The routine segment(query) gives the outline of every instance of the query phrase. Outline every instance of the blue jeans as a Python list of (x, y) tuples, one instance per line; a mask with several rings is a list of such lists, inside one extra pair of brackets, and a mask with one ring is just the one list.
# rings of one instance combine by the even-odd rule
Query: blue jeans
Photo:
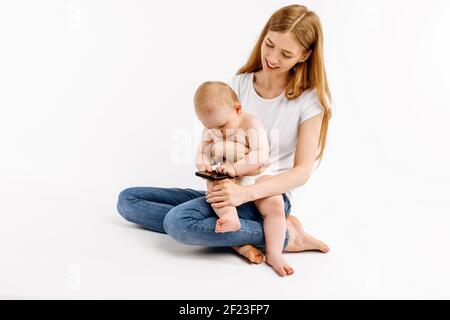
[[(217, 216), (210, 204), (206, 202), (205, 192), (191, 189), (144, 187), (134, 187), (123, 190), (119, 196), (117, 208), (122, 217), (131, 222), (150, 230), (162, 233), (166, 233), (179, 242), (190, 245), (198, 245), (214, 247), (226, 247), (250, 244), (262, 248), (266, 247), (263, 228), (263, 218), (253, 202), (248, 202), (236, 208), (240, 219), (241, 227), (240, 231), (225, 233), (216, 233), (215, 228)], [(283, 194), (286, 216), (290, 213), (291, 205), (287, 197)], [(286, 247), (289, 236), (287, 230), (284, 246)]]

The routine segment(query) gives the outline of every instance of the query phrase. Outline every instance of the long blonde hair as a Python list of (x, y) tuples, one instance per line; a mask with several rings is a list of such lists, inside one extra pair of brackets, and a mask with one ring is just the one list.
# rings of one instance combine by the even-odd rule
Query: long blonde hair
[(263, 29), (255, 46), (246, 64), (238, 70), (237, 74), (256, 72), (262, 69), (261, 56), (261, 47), (267, 33), (271, 31), (284, 33), (291, 32), (300, 44), (306, 51), (311, 50), (311, 54), (307, 60), (301, 63), (297, 63), (290, 71), (290, 78), (285, 91), (285, 95), (288, 100), (292, 100), (298, 97), (307, 89), (312, 88), (316, 90), (320, 104), (324, 110), (324, 114), (322, 122), (319, 141), (320, 151), (315, 160), (322, 160), (327, 138), (328, 124), (331, 117), (331, 108), (330, 110), (331, 97), (324, 64), (323, 49), (323, 33), (319, 17), (313, 11), (309, 11), (306, 6), (298, 5), (290, 5), (277, 10), (270, 18)]

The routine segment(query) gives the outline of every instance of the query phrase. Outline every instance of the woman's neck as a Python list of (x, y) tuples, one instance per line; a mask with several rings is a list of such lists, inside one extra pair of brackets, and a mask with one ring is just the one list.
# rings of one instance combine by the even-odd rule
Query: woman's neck
[(255, 83), (260, 87), (266, 90), (281, 89), (285, 89), (289, 81), (289, 72), (288, 72), (281, 74), (270, 74), (264, 71), (265, 70), (261, 70), (257, 72), (255, 72)]

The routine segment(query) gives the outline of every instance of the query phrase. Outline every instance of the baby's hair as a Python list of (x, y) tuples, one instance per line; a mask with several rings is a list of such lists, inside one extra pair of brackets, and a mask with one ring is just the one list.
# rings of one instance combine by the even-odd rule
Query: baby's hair
[(215, 106), (219, 104), (224, 104), (230, 106), (232, 109), (236, 103), (239, 103), (238, 97), (232, 88), (227, 84), (223, 82), (217, 81), (208, 81), (201, 84), (196, 91), (194, 97), (194, 104), (196, 111), (202, 110), (203, 111), (209, 111)]

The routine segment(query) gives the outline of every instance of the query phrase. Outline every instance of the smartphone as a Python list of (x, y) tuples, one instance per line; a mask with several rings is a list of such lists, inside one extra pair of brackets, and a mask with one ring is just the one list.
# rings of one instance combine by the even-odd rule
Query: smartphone
[(230, 176), (219, 173), (214, 170), (211, 172), (203, 171), (199, 171), (195, 172), (195, 175), (206, 179), (213, 180), (218, 181), (216, 180), (233, 179)]

